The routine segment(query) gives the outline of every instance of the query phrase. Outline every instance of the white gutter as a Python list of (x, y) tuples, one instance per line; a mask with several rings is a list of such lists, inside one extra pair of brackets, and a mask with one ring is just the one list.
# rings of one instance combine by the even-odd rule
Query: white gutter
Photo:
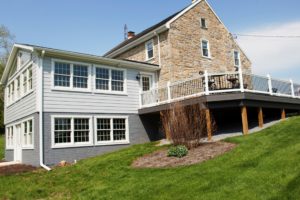
[(49, 171), (51, 170), (51, 168), (47, 166), (43, 163), (44, 161), (44, 151), (43, 146), (44, 148), (43, 141), (43, 89), (44, 85), (43, 80), (43, 60), (45, 53), (45, 52), (43, 49), (41, 56), (41, 58), (39, 64), (40, 65), (39, 69), (39, 73), (40, 81), (36, 83), (39, 85), (40, 100), (39, 105), (40, 106), (39, 111), (39, 140), (40, 146), (39, 144), (40, 150), (40, 166)]
[(159, 64), (160, 69), (161, 67), (161, 51), (160, 38), (159, 34), (156, 32), (153, 33), (157, 36), (158, 44), (158, 52)]

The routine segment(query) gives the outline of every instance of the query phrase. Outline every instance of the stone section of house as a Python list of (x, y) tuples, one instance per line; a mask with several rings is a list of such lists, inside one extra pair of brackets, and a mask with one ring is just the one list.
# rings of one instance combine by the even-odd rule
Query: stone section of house
[[(202, 1), (172, 23), (169, 30), (160, 34), (160, 38), (161, 70), (159, 76), (159, 86), (164, 86), (168, 80), (172, 82), (184, 79), (198, 76), (200, 71), (208, 70), (208, 72), (218, 72), (235, 71), (234, 62), (234, 50), (238, 50), (240, 53), (242, 68), (244, 72), (251, 73), (251, 62), (242, 51), (226, 28), (219, 20), (209, 6), (206, 1)], [(159, 48), (157, 36), (153, 36), (154, 46), (154, 60), (146, 61), (145, 43), (140, 44), (115, 58), (119, 59), (127, 59), (152, 63), (159, 64), (159, 59), (158, 48)], [(209, 40), (211, 58), (203, 58), (201, 50), (201, 39)], [(201, 18), (205, 18), (207, 23), (207, 29), (201, 27)]]

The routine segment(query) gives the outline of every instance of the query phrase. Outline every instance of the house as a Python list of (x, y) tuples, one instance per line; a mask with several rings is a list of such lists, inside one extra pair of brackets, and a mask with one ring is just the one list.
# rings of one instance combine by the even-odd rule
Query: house
[[(248, 132), (247, 107), (260, 107), (259, 122), (263, 125), (262, 107), (269, 107), (280, 109), (283, 117), (286, 109), (300, 110), (299, 84), (274, 79), (251, 74), (251, 62), (234, 40), (230, 33), (205, 0), (197, 0), (181, 11), (171, 16), (137, 35), (132, 32), (128, 32), (128, 39), (107, 53), (103, 57), (25, 44), (15, 44), (11, 53), (1, 81), (5, 88), (5, 110), (6, 144), (5, 159), (43, 167), (47, 169), (63, 160), (71, 162), (129, 146), (135, 144), (144, 143), (164, 137), (159, 130), (159, 112), (165, 108), (174, 101), (182, 100), (187, 104), (205, 102), (206, 112), (209, 117), (212, 109), (237, 107), (242, 109), (242, 114), (244, 133)], [(212, 133), (208, 131), (209, 139)]]

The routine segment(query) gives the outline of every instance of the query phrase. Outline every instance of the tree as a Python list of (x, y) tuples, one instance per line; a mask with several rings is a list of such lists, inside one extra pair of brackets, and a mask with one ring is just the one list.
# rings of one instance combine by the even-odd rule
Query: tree
[[(12, 47), (14, 42), (15, 37), (8, 29), (8, 28), (3, 25), (0, 25), (0, 76), (1, 78), (6, 64)], [(5, 132), (4, 131), (4, 89), (2, 85), (0, 88), (0, 129), (1, 133)]]

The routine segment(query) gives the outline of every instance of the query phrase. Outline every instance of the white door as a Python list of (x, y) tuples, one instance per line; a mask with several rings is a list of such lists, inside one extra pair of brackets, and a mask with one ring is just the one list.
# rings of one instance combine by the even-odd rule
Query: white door
[(152, 79), (152, 75), (142, 75), (141, 78), (141, 82), (142, 90), (143, 92), (148, 91), (152, 89), (153, 80)]
[(16, 162), (20, 162), (21, 164), (22, 160), (22, 152), (21, 135), (21, 125), (19, 124), (15, 126), (14, 143), (14, 161)]

